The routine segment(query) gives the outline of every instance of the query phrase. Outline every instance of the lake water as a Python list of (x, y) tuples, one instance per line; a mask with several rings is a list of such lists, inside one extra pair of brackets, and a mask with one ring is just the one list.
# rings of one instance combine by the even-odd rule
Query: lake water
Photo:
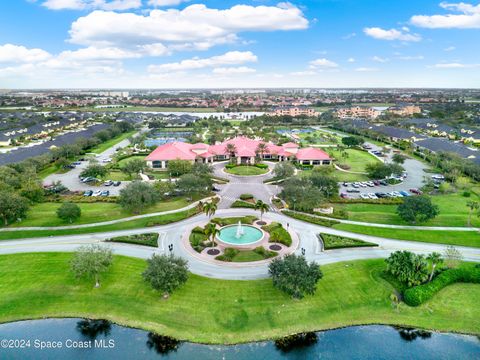
[[(140, 330), (123, 327), (104, 321), (96, 321), (77, 319), (48, 319), (0, 324), (0, 339), (24, 340), (22, 349), (6, 349), (3, 341), (0, 350), (0, 359), (148, 359), (173, 359), (178, 360), (217, 359), (234, 360), (261, 359), (269, 360), (276, 359), (418, 359), (480, 359), (480, 341), (478, 337), (464, 335), (433, 333), (422, 331), (399, 329), (388, 326), (359, 326), (308, 334), (293, 341), (278, 343), (269, 341), (231, 346), (216, 346), (177, 342), (173, 339), (160, 336)], [(40, 349), (41, 346), (57, 347)]]

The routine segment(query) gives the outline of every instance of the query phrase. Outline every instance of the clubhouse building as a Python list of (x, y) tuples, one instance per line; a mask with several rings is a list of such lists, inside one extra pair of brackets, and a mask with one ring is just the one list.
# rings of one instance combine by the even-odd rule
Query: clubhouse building
[(332, 161), (328, 154), (319, 149), (310, 147), (306, 148), (300, 148), (298, 144), (292, 142), (281, 145), (276, 145), (270, 142), (266, 142), (245, 137), (237, 137), (215, 145), (208, 145), (203, 143), (191, 144), (183, 142), (172, 142), (160, 146), (151, 153), (146, 159), (147, 165), (153, 169), (166, 169), (170, 160), (184, 160), (193, 162), (212, 163), (215, 161), (221, 161), (228, 160), (232, 158), (236, 159), (237, 164), (254, 164), (257, 157), (263, 160), (290, 161), (296, 161), (301, 164), (306, 165), (330, 165)]

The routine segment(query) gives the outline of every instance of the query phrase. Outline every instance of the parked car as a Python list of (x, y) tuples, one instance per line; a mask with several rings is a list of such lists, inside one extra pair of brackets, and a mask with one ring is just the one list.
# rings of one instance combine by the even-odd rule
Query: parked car
[(417, 195), (421, 195), (422, 193), (422, 191), (418, 189), (414, 188), (408, 190), (410, 191), (410, 192)]
[(353, 182), (352, 187), (357, 188), (359, 188), (359, 184), (358, 183), (354, 183)]
[(115, 181), (114, 183), (113, 181), (113, 186), (117, 187), (120, 186), (121, 182), (119, 181)]
[(376, 198), (385, 198), (388, 196), (384, 193), (382, 192), (377, 192), (374, 194), (378, 197)]
[(403, 197), (403, 196), (400, 192), (396, 191), (393, 191), (392, 194), (393, 195), (396, 197)]
[(378, 199), (378, 197), (373, 193), (368, 193), (368, 197), (371, 199)]
[(96, 190), (98, 191), (93, 192), (92, 196), (95, 197), (99, 196), (103, 193), (102, 192), (101, 190)]
[(102, 190), (100, 196), (109, 196), (110, 194), (111, 193), (107, 190), (104, 190), (103, 192)]
[(360, 193), (360, 190), (354, 188), (350, 188), (346, 190), (348, 194), (349, 193)]
[(362, 194), (364, 193), (360, 194), (360, 197), (363, 199), (369, 199), (371, 198), (367, 195), (369, 194)]
[(379, 186), (380, 185), (380, 181), (378, 180), (374, 180), (373, 182), (375, 186)]
[(347, 182), (343, 182), (343, 186), (348, 187), (349, 185), (349, 183)]
[(375, 186), (373, 182), (371, 181), (370, 181), (366, 183), (368, 187), (374, 187)]
[(92, 196), (93, 192), (92, 190), (88, 190), (84, 192), (83, 195), (84, 196)]
[(389, 185), (387, 181), (385, 180), (381, 180), (379, 181), (381, 185), (386, 186), (388, 186)]
[(105, 182), (104, 185), (105, 186), (112, 186), (113, 185), (113, 181), (111, 180), (109, 180)]
[(348, 198), (348, 194), (344, 193), (341, 193), (340, 196), (342, 198)]
[(367, 187), (367, 186), (366, 182), (361, 182), (359, 185), (362, 187)]
[(400, 194), (405, 197), (410, 196), (410, 194), (408, 192), (404, 191), (400, 191)]
[(218, 187), (212, 186), (211, 190), (215, 192), (217, 192), (221, 190), (217, 188)]

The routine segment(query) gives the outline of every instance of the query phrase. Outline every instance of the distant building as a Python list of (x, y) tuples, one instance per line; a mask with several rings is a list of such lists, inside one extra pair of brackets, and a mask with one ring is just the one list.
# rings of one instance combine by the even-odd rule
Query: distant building
[(350, 107), (339, 108), (335, 112), (337, 117), (341, 119), (354, 119), (359, 118), (374, 119), (378, 117), (381, 113), (381, 111), (372, 107), (360, 106), (354, 106)]
[(420, 114), (422, 111), (420, 107), (416, 105), (408, 104), (404, 105), (398, 105), (393, 107), (389, 107), (387, 110), (388, 113), (394, 114), (400, 116), (411, 116), (415, 114)]
[[(276, 160), (280, 161), (293, 160), (305, 165), (330, 165), (332, 161), (328, 154), (321, 150), (316, 148), (300, 148), (296, 143), (287, 143), (280, 146), (269, 142), (242, 137), (236, 137), (222, 143), (214, 145), (210, 145), (201, 143), (193, 144), (178, 141), (161, 145), (148, 156), (146, 158), (147, 165), (151, 168), (156, 169), (167, 169), (169, 161), (176, 160), (184, 160), (192, 162), (211, 163), (215, 161), (226, 160), (235, 157), (237, 164), (254, 164), (256, 156), (266, 160)], [(265, 144), (264, 153), (259, 155), (259, 144)], [(227, 146), (232, 145), (233, 152), (229, 153)]]
[(316, 117), (321, 114), (313, 108), (306, 106), (299, 105), (301, 106), (282, 106), (274, 108), (266, 115), (273, 116), (289, 116), (296, 117), (301, 116)]

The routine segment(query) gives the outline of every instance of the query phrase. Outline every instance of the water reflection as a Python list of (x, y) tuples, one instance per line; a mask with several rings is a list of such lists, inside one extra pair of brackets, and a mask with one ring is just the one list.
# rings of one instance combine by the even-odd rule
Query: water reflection
[(431, 332), (425, 330), (412, 328), (397, 327), (393, 327), (398, 331), (398, 333), (402, 339), (408, 342), (414, 341), (418, 338), (423, 339), (423, 340), (431, 338), (432, 334)]
[(83, 320), (78, 321), (76, 327), (79, 332), (84, 336), (92, 340), (96, 339), (98, 335), (103, 335), (106, 337), (110, 334), (112, 325), (110, 321), (104, 320), (83, 319)]
[(316, 333), (312, 332), (308, 332), (302, 333), (292, 335), (282, 338), (275, 340), (275, 347), (283, 352), (289, 352), (294, 350), (311, 346), (317, 343), (318, 337)]
[(159, 354), (165, 355), (173, 351), (176, 352), (178, 348), (181, 343), (180, 341), (174, 338), (168, 336), (164, 336), (160, 335), (150, 332), (147, 336), (148, 338), (146, 344), (149, 349), (153, 349)]

